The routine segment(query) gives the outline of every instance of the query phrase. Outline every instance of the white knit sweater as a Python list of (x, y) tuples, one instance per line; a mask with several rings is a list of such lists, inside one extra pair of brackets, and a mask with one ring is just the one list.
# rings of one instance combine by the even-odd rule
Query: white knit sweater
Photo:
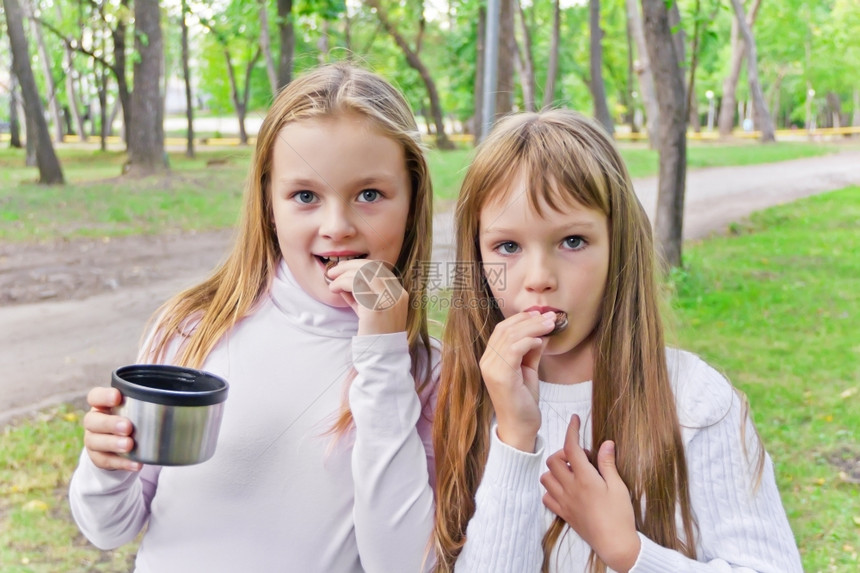
[[(80, 529), (97, 547), (110, 548), (129, 542), (145, 529), (135, 568), (141, 573), (273, 571), (330, 572), (414, 572), (422, 569), (432, 531), (434, 504), (432, 488), (433, 460), (430, 426), (435, 399), (438, 351), (434, 352), (434, 375), (420, 399), (415, 390), (405, 332), (378, 336), (356, 336), (357, 318), (353, 310), (331, 308), (306, 295), (282, 263), (269, 294), (257, 310), (231, 330), (208, 357), (202, 368), (224, 377), (231, 384), (215, 455), (203, 464), (183, 467), (144, 467), (140, 473), (96, 469), (84, 450), (70, 486), (70, 505)], [(328, 434), (344, 400), (345, 382), (353, 366), (357, 373), (349, 389), (349, 402), (355, 421), (356, 430), (337, 441)]]
[[(696, 561), (659, 545), (640, 533), (641, 549), (631, 573), (708, 572), (759, 572), (792, 573), (802, 571), (798, 550), (781, 503), (770, 458), (766, 457), (760, 486), (755, 489), (754, 463), (759, 446), (751, 421), (745, 420), (746, 455), (742, 435), (742, 410), (739, 399), (723, 376), (694, 355), (671, 349), (667, 353), (670, 377), (674, 388), (688, 467), (692, 511), (697, 524)], [(538, 479), (546, 470), (546, 457), (562, 448), (570, 415), (578, 414), (583, 421), (581, 436), (583, 448), (591, 448), (591, 382), (562, 386), (540, 382), (540, 407), (543, 421), (535, 453), (525, 453), (501, 443), (493, 427), (488, 462), (476, 496), (476, 511), (468, 526), (466, 544), (456, 564), (457, 573), (538, 573), (542, 562), (541, 541), (554, 516), (541, 502), (545, 491)], [(585, 572), (590, 548), (571, 528), (567, 528), (550, 559), (553, 572)]]

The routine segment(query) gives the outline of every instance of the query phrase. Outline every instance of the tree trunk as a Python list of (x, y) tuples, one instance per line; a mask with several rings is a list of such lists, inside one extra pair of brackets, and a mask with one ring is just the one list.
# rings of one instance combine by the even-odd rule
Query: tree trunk
[(275, 66), (271, 48), (271, 41), (269, 31), (268, 13), (267, 2), (264, 0), (258, 0), (259, 4), (259, 14), (261, 34), (260, 35), (260, 45), (266, 66), (267, 74), (273, 96), (277, 95), (279, 88), (278, 72)]
[(560, 18), (561, 14), (560, 5), (560, 0), (554, 0), (554, 6), (550, 50), (546, 82), (544, 89), (543, 107), (547, 108), (551, 106), (555, 100), (555, 84), (558, 73), (559, 61), (560, 29)]
[(627, 68), (626, 88), (624, 91), (624, 105), (627, 111), (625, 117), (625, 122), (629, 124), (630, 129), (632, 134), (639, 133), (639, 128), (636, 122), (636, 113), (637, 105), (633, 95), (634, 91), (634, 50), (632, 32), (629, 18), (626, 18), (626, 25)]
[(754, 105), (754, 123), (761, 133), (761, 141), (766, 143), (775, 141), (774, 127), (764, 97), (758, 75), (756, 44), (750, 28), (746, 21), (741, 0), (731, 0), (735, 13), (740, 33), (744, 40), (747, 57), (747, 74)]
[(478, 9), (478, 21), (476, 55), (476, 65), (474, 89), (474, 105), (473, 126), (474, 142), (476, 146), (482, 140), (485, 134), (482, 133), (483, 119), (483, 93), (485, 56), (486, 18), (486, 9), (482, 4)]
[(293, 0), (277, 0), (278, 14), (278, 25), (280, 41), (280, 54), (278, 68), (278, 89), (290, 83), (292, 77), (293, 57), (295, 41), (294, 36), (294, 29), (292, 16)]
[(20, 99), (18, 96), (18, 87), (17, 78), (12, 70), (10, 70), (10, 103), (9, 101), (10, 108), (9, 112), (10, 122), (10, 147), (20, 149), (22, 148), (20, 132), (20, 123), (18, 111), (18, 107), (20, 104)]
[(860, 89), (855, 88), (853, 94), (853, 98), (854, 102), (853, 109), (852, 126), (860, 126)]
[[(736, 90), (745, 57), (745, 46), (739, 33), (737, 20), (733, 18), (731, 41), (732, 49), (730, 65), (730, 70), (723, 83), (722, 94), (718, 119), (719, 134), (722, 139), (731, 136), (735, 122)], [(750, 30), (754, 25), (761, 2), (761, 0), (753, 0), (752, 8), (746, 18)]]
[(377, 17), (384, 28), (392, 37), (406, 58), (408, 65), (418, 72), (427, 90), (431, 109), (436, 129), (436, 146), (440, 149), (453, 149), (453, 145), (447, 137), (444, 124), (442, 108), (435, 83), (430, 73), (419, 56), (411, 49), (406, 41), (389, 19), (379, 0), (364, 0), (365, 4), (371, 8), (375, 9)]
[(663, 264), (673, 268), (682, 264), (682, 235), (686, 169), (686, 112), (683, 73), (673, 41), (669, 20), (669, 14), (664, 0), (642, 0), (644, 31), (649, 59), (653, 68), (657, 99), (660, 107), (659, 142), (659, 175), (656, 217), (654, 222), (657, 250)]
[[(188, 29), (186, 19), (186, 15), (188, 12), (187, 0), (181, 0), (181, 15), (180, 19), (181, 27), (181, 53), (183, 73), (185, 88), (187, 128), (187, 135), (186, 156), (190, 158), (195, 157), (194, 142), (194, 110), (192, 94), (191, 83), (189, 60)], [(260, 9), (265, 12), (265, 6)]]
[(653, 76), (643, 30), (643, 24), (637, 0), (626, 0), (628, 24), (636, 44), (638, 62), (635, 67), (637, 74), (640, 94), (645, 110), (646, 128), (651, 148), (656, 149), (658, 144), (659, 107), (657, 100)]
[[(126, 36), (127, 26), (124, 19), (120, 18), (117, 23), (117, 26), (112, 31), (114, 61), (112, 70), (117, 80), (117, 88), (122, 109), (123, 125), (123, 138), (128, 148), (131, 121), (132, 99), (128, 86), (126, 71)], [(129, 0), (121, 0), (120, 3), (123, 11), (128, 11)]]
[(495, 112), (495, 118), (499, 118), (512, 112), (514, 100), (514, 72), (516, 53), (516, 47), (514, 37), (514, 0), (499, 0), (500, 13), (499, 18), (499, 38)]
[(842, 118), (841, 101), (837, 93), (831, 91), (826, 94), (826, 98), (830, 127), (837, 128), (842, 127)]
[(13, 67), (21, 87), (27, 120), (32, 127), (32, 132), (28, 127), (27, 140), (35, 143), (36, 160), (39, 171), (39, 184), (64, 184), (64, 179), (61, 166), (53, 147), (43, 113), (41, 102), (30, 64), (29, 51), (25, 34), (22, 11), (17, 0), (3, 0), (8, 32), (12, 51)]
[(64, 134), (64, 125), (63, 118), (56, 92), (56, 84), (53, 77), (50, 59), (40, 24), (33, 17), (33, 9), (28, 0), (21, 0), (20, 4), (26, 19), (30, 21), (30, 27), (37, 46), (37, 50), (42, 64), (42, 69), (45, 79), (45, 85), (48, 97), (48, 108), (53, 122), (54, 132), (54, 137), (57, 142), (62, 142)]
[(134, 176), (145, 176), (157, 173), (168, 169), (164, 148), (163, 109), (160, 88), (163, 60), (163, 42), (160, 24), (160, 8), (158, 0), (135, 0), (134, 5), (135, 31), (135, 51), (139, 56), (134, 64), (133, 87), (131, 106), (131, 124), (127, 130), (128, 150), (129, 158), (124, 170)]
[(107, 144), (106, 140), (110, 133), (110, 120), (108, 115), (107, 104), (108, 78), (107, 70), (102, 66), (97, 76), (98, 84), (97, 89), (100, 111), (100, 151), (107, 151)]
[(521, 84), (523, 92), (524, 107), (526, 112), (531, 112), (535, 111), (535, 87), (534, 64), (532, 45), (531, 33), (525, 18), (525, 14), (522, 5), (521, 0), (515, 0), (517, 9), (516, 12), (520, 26), (522, 37), (522, 51), (520, 51), (518, 46), (517, 52), (520, 57), (518, 59), (522, 67), (519, 71)]
[[(78, 99), (79, 99), (75, 81), (74, 59), (72, 50), (70, 46), (64, 42), (64, 58), (65, 76), (67, 97), (71, 111), (75, 121), (75, 126), (81, 141), (86, 141), (87, 137), (87, 131), (85, 126)], [(55, 11), (58, 21), (62, 19), (62, 10), (59, 3), (55, 3)]]
[(590, 80), (589, 85), (593, 101), (595, 117), (611, 137), (614, 133), (613, 122), (608, 107), (602, 70), (602, 40), (603, 32), (600, 26), (600, 0), (589, 0), (590, 59)]

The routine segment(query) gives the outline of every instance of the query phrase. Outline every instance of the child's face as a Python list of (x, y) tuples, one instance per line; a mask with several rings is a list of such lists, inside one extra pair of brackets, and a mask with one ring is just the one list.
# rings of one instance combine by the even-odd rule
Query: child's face
[(273, 214), (280, 249), (285, 261), (302, 288), (318, 300), (332, 306), (346, 306), (342, 296), (331, 292), (324, 276), (326, 262), (334, 257), (363, 258), (395, 264), (402, 248), (410, 205), (411, 189), (402, 146), (394, 140), (379, 133), (367, 119), (351, 114), (341, 114), (331, 117), (302, 120), (288, 124), (280, 133), (274, 146), (271, 183)]
[[(565, 365), (563, 371), (574, 376), (590, 376), (592, 362), (593, 333), (598, 321), (608, 272), (609, 242), (607, 217), (599, 211), (579, 206), (572, 208), (563, 206), (561, 212), (555, 211), (545, 203), (541, 205), (543, 216), (530, 206), (523, 177), (518, 177), (503, 201), (492, 201), (481, 210), (479, 224), (479, 242), (481, 256), (492, 292), (505, 318), (530, 310), (567, 312), (569, 322), (567, 328), (548, 339), (541, 363), (541, 376), (545, 375), (547, 364)], [(555, 382), (571, 382), (582, 380), (544, 379)]]

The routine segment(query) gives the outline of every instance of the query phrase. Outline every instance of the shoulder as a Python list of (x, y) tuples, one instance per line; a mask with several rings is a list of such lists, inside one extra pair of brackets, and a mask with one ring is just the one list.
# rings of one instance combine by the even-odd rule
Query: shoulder
[(677, 413), (681, 426), (685, 428), (699, 428), (715, 424), (726, 417), (733, 406), (738, 406), (739, 399), (733, 387), (723, 374), (694, 353), (674, 348), (666, 348), (667, 367), (670, 383), (675, 393)]

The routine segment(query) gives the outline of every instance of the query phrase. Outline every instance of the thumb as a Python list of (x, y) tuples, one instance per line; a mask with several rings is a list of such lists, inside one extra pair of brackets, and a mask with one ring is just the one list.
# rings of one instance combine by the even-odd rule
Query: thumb
[(613, 441), (605, 441), (601, 446), (598, 452), (597, 461), (598, 468), (602, 477), (607, 481), (617, 479), (621, 479), (616, 467), (615, 452), (615, 445)]

